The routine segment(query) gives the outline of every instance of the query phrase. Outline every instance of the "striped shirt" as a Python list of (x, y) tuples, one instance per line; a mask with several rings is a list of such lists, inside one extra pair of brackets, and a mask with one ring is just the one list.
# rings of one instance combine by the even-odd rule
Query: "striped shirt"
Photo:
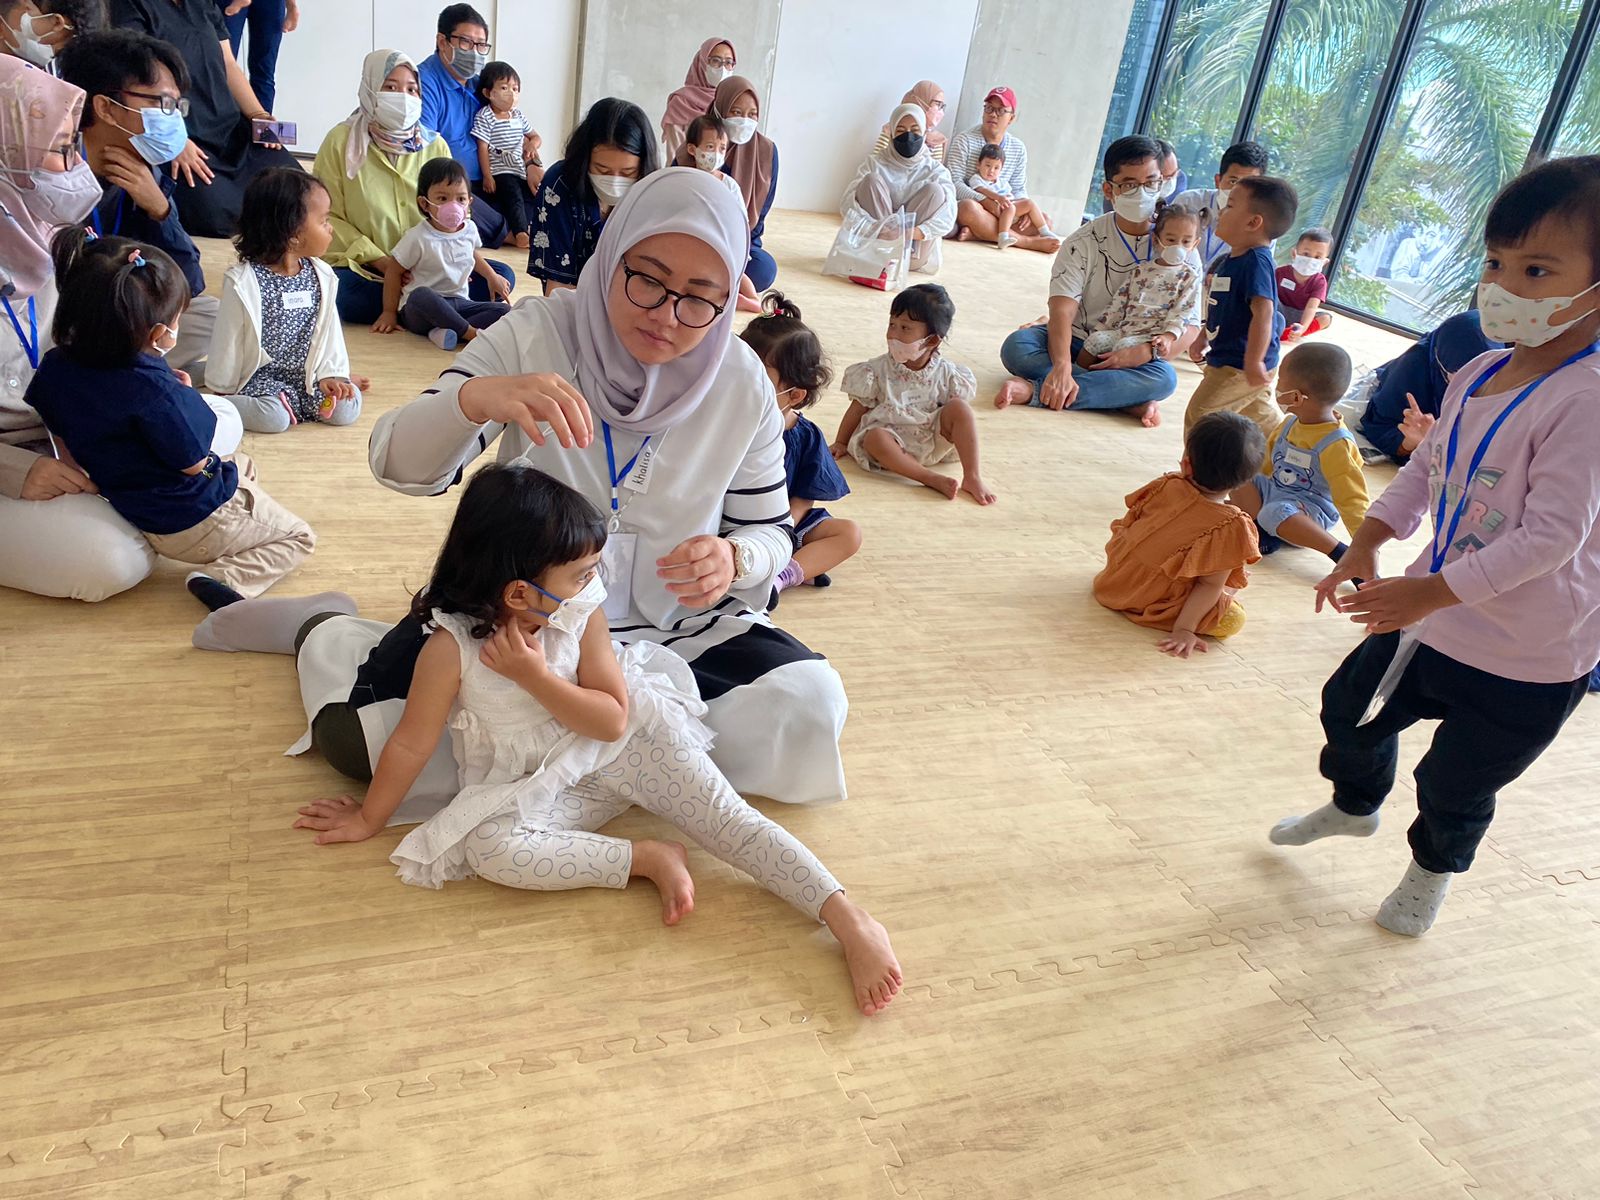
[(524, 139), (534, 132), (519, 108), (512, 110), (508, 118), (500, 120), (490, 106), (484, 105), (479, 111), (472, 125), (471, 133), (476, 140), (488, 145), (491, 175), (511, 174), (524, 176), (526, 168), (523, 158)]
[[(976, 173), (979, 155), (986, 143), (980, 126), (956, 135), (950, 142), (944, 160), (954, 182), (958, 200), (983, 200), (982, 196), (966, 182)], [(1000, 179), (1010, 187), (1009, 196), (1016, 199), (1026, 198), (1028, 194), (1026, 180), (1027, 154), (1024, 142), (1007, 132), (1000, 145), (1004, 158)]]

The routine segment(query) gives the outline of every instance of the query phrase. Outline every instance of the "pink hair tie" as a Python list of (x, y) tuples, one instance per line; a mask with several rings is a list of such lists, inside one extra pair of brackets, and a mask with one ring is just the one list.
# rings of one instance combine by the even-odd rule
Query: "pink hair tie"
[(142, 254), (137, 248), (131, 251), (127, 261), (135, 267), (142, 267), (146, 265), (146, 261)]

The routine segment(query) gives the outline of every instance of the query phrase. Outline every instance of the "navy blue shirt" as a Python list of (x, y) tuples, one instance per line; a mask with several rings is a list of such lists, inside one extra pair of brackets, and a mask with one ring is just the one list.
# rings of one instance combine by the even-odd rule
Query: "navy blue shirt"
[(132, 366), (110, 370), (74, 363), (58, 348), (47, 352), (24, 397), (37, 410), (51, 433), (66, 446), (115, 510), (139, 530), (154, 535), (178, 533), (202, 522), (232, 497), (237, 489), (237, 467), (213, 457), (204, 472), (186, 476), (183, 471), (210, 456), (217, 418), (197, 391), (182, 384), (160, 356), (142, 353)]
[(471, 133), (472, 124), (481, 105), (476, 95), (477, 75), (463, 83), (453, 75), (435, 52), (419, 65), (418, 72), (422, 106), (421, 125), (437, 131), (447, 142), (455, 159), (462, 164), (470, 181), (477, 182), (481, 176), (476, 142)]
[(1271, 252), (1265, 247), (1255, 247), (1236, 255), (1230, 255), (1218, 264), (1209, 291), (1209, 302), (1205, 322), (1208, 344), (1207, 362), (1213, 366), (1243, 369), (1252, 318), (1251, 299), (1262, 296), (1270, 303), (1272, 328), (1264, 356), (1265, 369), (1272, 370), (1278, 362), (1280, 337), (1285, 321), (1276, 306), (1275, 264)]
[(172, 200), (176, 184), (169, 171), (150, 168), (162, 193), (170, 203), (168, 213), (162, 221), (154, 221), (120, 186), (105, 183), (102, 199), (85, 222), (100, 236), (129, 238), (159, 248), (171, 257), (184, 275), (193, 296), (201, 295), (206, 287), (198, 248), (182, 225), (176, 203)]
[(575, 285), (583, 267), (595, 250), (604, 222), (597, 201), (582, 202), (574, 195), (572, 185), (565, 179), (566, 163), (559, 161), (550, 166), (535, 196), (534, 217), (528, 272), (533, 278), (557, 284)]
[(850, 489), (829, 448), (828, 440), (818, 427), (800, 414), (794, 426), (784, 431), (787, 490), (788, 498), (822, 502), (837, 500), (849, 494)]

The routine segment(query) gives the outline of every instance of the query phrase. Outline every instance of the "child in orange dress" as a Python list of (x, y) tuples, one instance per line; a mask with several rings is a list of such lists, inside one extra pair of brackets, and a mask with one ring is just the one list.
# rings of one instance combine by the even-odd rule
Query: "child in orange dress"
[(1261, 558), (1253, 519), (1227, 501), (1228, 493), (1254, 476), (1265, 450), (1265, 437), (1252, 421), (1234, 412), (1212, 412), (1197, 422), (1187, 437), (1179, 471), (1161, 476), (1126, 498), (1128, 513), (1112, 523), (1106, 566), (1093, 582), (1094, 596), (1101, 605), (1123, 613), (1136, 624), (1169, 632), (1157, 647), (1171, 656), (1188, 659), (1192, 652), (1208, 650), (1202, 635), (1224, 638), (1240, 630), (1245, 615), (1234, 595), (1248, 584), (1244, 567)]

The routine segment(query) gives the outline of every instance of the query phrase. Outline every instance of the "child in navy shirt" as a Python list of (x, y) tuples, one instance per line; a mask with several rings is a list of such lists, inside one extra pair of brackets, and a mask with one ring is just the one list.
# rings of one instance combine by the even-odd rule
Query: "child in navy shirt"
[(1205, 331), (1208, 347), (1203, 380), (1192, 395), (1185, 417), (1185, 433), (1190, 432), (1201, 417), (1216, 411), (1234, 411), (1246, 416), (1270, 436), (1283, 418), (1273, 398), (1273, 382), (1284, 321), (1278, 310), (1274, 261), (1268, 247), (1293, 224), (1299, 197), (1289, 182), (1258, 175), (1239, 180), (1232, 192), (1230, 202), (1218, 218), (1218, 232), (1230, 246), (1230, 254), (1218, 264), (1210, 283)]
[(777, 578), (773, 597), (785, 589), (806, 582), (822, 588), (831, 584), (828, 572), (855, 554), (861, 546), (861, 531), (854, 522), (834, 517), (815, 503), (842, 499), (850, 490), (830, 450), (826, 435), (800, 411), (810, 406), (833, 378), (815, 333), (801, 322), (799, 307), (775, 291), (763, 298), (761, 315), (750, 322), (741, 335), (764, 362), (784, 418), (787, 487), (793, 521), (794, 556)]
[(164, 252), (120, 237), (95, 239), (82, 228), (69, 226), (56, 235), (51, 248), (61, 293), (52, 330), (55, 347), (44, 358), (25, 396), (40, 414), (56, 445), (94, 481), (100, 494), (164, 556), (210, 569), (189, 575), (188, 589), (212, 609), (267, 590), (311, 554), (315, 538), (310, 528), (255, 485), (253, 465), (243, 454), (224, 462), (210, 450), (217, 416), (182, 374), (169, 368), (163, 357), (175, 343), (189, 289), (180, 270)]

